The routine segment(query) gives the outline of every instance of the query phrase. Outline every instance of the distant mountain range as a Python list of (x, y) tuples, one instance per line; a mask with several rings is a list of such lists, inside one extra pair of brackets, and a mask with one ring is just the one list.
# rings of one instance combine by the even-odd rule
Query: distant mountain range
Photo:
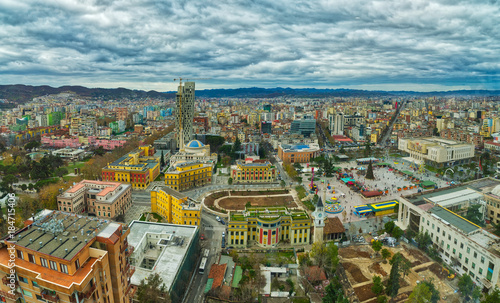
[[(218, 89), (196, 90), (196, 97), (207, 98), (259, 98), (292, 97), (322, 98), (327, 97), (405, 97), (414, 96), (427, 97), (434, 96), (438, 97), (451, 96), (463, 97), (470, 96), (480, 97), (493, 96), (500, 96), (500, 90), (465, 90), (449, 91), (427, 92), (401, 91), (375, 91), (344, 89), (326, 89), (304, 88), (299, 89), (289, 88), (264, 88), (253, 87), (249, 88), (225, 89)], [(154, 98), (169, 99), (175, 97), (175, 91), (165, 92), (134, 90), (123, 88), (110, 89), (98, 88), (89, 88), (81, 86), (64, 86), (56, 88), (48, 86), (37, 86), (21, 85), (0, 85), (0, 99), (4, 99), (17, 104), (21, 104), (31, 100), (36, 97), (67, 92), (71, 92), (83, 97), (93, 97), (108, 100), (124, 98)]]

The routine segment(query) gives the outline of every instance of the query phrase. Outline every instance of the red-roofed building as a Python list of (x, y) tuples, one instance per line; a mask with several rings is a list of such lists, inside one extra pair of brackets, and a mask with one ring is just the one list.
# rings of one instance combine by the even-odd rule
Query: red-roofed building
[(227, 264), (220, 264), (222, 265), (217, 264), (213, 264), (211, 267), (209, 274), (208, 279), (213, 279), (212, 288), (210, 289), (214, 289), (221, 286), (223, 282), (227, 267)]

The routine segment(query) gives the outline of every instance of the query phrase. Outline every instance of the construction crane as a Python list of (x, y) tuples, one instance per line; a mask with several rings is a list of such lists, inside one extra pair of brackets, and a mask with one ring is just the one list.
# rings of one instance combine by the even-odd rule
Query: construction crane
[(211, 78), (191, 78), (191, 79), (179, 77), (180, 78), (175, 78), (174, 81), (179, 81), (179, 109), (179, 149), (183, 149), (184, 147), (184, 141), (182, 125), (182, 96), (183, 92), (182, 81), (193, 80), (207, 80)]

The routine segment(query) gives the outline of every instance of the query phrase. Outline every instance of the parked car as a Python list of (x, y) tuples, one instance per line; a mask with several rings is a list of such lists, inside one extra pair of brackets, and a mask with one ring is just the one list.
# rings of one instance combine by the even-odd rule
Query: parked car
[(220, 222), (222, 225), (225, 225), (225, 221), (221, 219)]
[(216, 219), (219, 223), (221, 220), (219, 216), (216, 216)]

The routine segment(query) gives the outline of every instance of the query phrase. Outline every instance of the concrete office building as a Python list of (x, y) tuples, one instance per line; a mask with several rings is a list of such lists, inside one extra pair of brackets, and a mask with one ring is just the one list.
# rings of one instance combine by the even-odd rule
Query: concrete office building
[(309, 137), (311, 133), (315, 133), (316, 124), (316, 120), (314, 119), (302, 119), (300, 120), (296, 120), (292, 121), (290, 131), (290, 133), (303, 135), (305, 137)]
[(344, 114), (342, 113), (337, 113), (334, 115), (330, 115), (329, 118), (329, 126), (331, 135), (343, 135), (344, 133), (344, 127), (345, 123)]
[[(0, 273), (3, 281), (0, 285), (0, 299), (4, 302), (69, 302), (74, 303), (87, 302), (110, 303), (129, 303), (133, 294), (130, 279), (134, 272), (134, 268), (128, 261), (128, 257), (134, 248), (128, 246), (127, 237), (130, 231), (126, 226), (93, 217), (80, 216), (65, 212), (49, 210), (43, 210), (26, 222), (26, 227), (15, 232), (12, 239), (6, 239), (0, 246)], [(15, 278), (9, 278), (11, 271), (9, 258), (13, 253), (16, 257), (14, 264)], [(7, 285), (14, 279), (16, 287), (12, 294), (8, 292), (12, 289)], [(15, 249), (7, 249), (15, 245)]]
[(189, 278), (193, 270), (197, 265), (199, 230), (197, 226), (177, 225), (137, 221), (133, 221), (129, 226), (130, 233), (128, 237), (128, 241), (135, 249), (130, 258), (131, 265), (135, 266), (135, 272), (131, 279), (131, 284), (135, 286), (140, 285), (141, 281), (153, 274), (157, 273), (161, 277), (173, 303), (181, 302), (189, 282)]
[(455, 165), (461, 165), (469, 163), (474, 156), (475, 148), (474, 144), (459, 142), (436, 137), (423, 137), (421, 138), (400, 138), (398, 141), (398, 149), (407, 153), (410, 155), (410, 161), (414, 162), (418, 164), (424, 163), (433, 167), (440, 168), (451, 167)]
[(472, 205), (480, 205), (480, 212), (486, 216), (491, 207), (497, 207), (488, 203), (499, 199), (500, 189), (500, 181), (492, 178), (484, 178), (453, 187), (440, 189), (401, 197), (397, 225), (404, 230), (410, 229), (416, 232), (428, 233), (434, 245), (444, 262), (450, 265), (458, 274), (469, 274), (477, 285), (488, 290), (494, 289), (496, 285), (500, 287), (499, 279), (500, 269), (500, 238), (461, 216), (462, 211)]
[[(182, 148), (192, 139), (193, 133), (194, 106), (195, 96), (195, 82), (185, 82), (183, 86), (178, 86), (178, 91), (176, 95), (176, 127), (178, 136), (177, 137), (177, 147)], [(182, 128), (182, 133), (179, 132)]]

